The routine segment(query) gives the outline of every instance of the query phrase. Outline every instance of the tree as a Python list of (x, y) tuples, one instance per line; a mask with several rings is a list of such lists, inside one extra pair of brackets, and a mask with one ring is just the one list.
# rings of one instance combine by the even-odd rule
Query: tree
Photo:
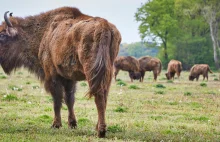
[(174, 0), (150, 0), (144, 4), (139, 8), (138, 9), (136, 13), (135, 12), (136, 21), (140, 22), (139, 31), (143, 40), (148, 36), (153, 36), (154, 38), (152, 39), (156, 39), (159, 38), (162, 42), (163, 52), (163, 56), (165, 60), (166, 64), (168, 61), (168, 55), (167, 48), (168, 48), (167, 44), (170, 38), (175, 34), (176, 34), (177, 26), (177, 20), (175, 19), (174, 6)]
[[(209, 26), (209, 33), (212, 41), (213, 53), (214, 60), (216, 68), (219, 69), (219, 62), (220, 56), (219, 58), (220, 53), (219, 36), (219, 32), (220, 14), (220, 5), (219, 0), (197, 0), (193, 1), (183, 0), (175, 0), (179, 3), (178, 4), (182, 6), (182, 10), (185, 16), (188, 16), (195, 19), (203, 18), (205, 23), (207, 23)], [(181, 9), (180, 6), (179, 8)]]

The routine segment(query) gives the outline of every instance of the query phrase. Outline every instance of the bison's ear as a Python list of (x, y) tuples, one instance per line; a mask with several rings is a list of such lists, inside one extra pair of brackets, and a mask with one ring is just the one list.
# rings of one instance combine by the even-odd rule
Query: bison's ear
[(4, 19), (7, 25), (6, 32), (8, 35), (9, 36), (13, 37), (16, 36), (18, 32), (16, 28), (14, 27), (13, 26), (9, 19), (8, 20), (7, 13), (10, 11), (6, 11), (8, 12), (5, 12), (4, 17)]

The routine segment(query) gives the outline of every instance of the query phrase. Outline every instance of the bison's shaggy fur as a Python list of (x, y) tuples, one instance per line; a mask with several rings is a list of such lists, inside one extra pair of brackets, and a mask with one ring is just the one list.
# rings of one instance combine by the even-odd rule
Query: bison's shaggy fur
[(182, 70), (182, 63), (179, 61), (175, 60), (171, 60), (168, 64), (167, 73), (165, 73), (166, 76), (168, 80), (173, 79), (174, 81), (174, 79), (175, 74), (176, 72), (178, 79)]
[(130, 56), (120, 56), (116, 57), (116, 58), (114, 62), (114, 77), (116, 82), (116, 79), (117, 75), (120, 70), (127, 71), (129, 72), (129, 75), (131, 79), (131, 82), (133, 82), (133, 79), (139, 79), (140, 77), (139, 73), (140, 67), (138, 60), (134, 57)]
[(144, 56), (146, 57), (142, 57), (138, 59), (140, 66), (140, 71), (141, 75), (140, 82), (143, 82), (146, 70), (147, 71), (153, 71), (154, 78), (155, 82), (157, 80), (157, 76), (161, 73), (162, 68), (162, 64), (160, 60), (158, 58), (154, 58), (149, 56)]
[(206, 77), (208, 82), (208, 72), (212, 73), (212, 71), (210, 69), (209, 65), (205, 64), (197, 64), (193, 66), (190, 70), (189, 80), (192, 81), (196, 78), (197, 82), (198, 80), (200, 75), (203, 75), (203, 81)]
[(118, 53), (121, 37), (119, 32), (114, 25), (102, 18), (89, 16), (82, 13), (76, 8), (68, 7), (63, 7), (43, 13), (39, 15), (26, 17), (27, 18), (13, 17), (7, 18), (7, 12), (4, 16), (5, 20), (0, 27), (0, 62), (2, 67), (7, 74), (10, 74), (12, 70), (23, 66), (27, 68), (38, 76), (41, 81), (44, 82), (46, 90), (51, 93), (54, 101), (54, 109), (55, 115), (52, 127), (58, 128), (62, 126), (60, 114), (63, 96), (67, 105), (69, 114), (68, 117), (68, 125), (72, 128), (77, 126), (73, 107), (74, 105), (74, 97), (76, 82), (85, 79), (89, 82), (89, 97), (94, 96), (98, 112), (98, 119), (97, 128), (99, 137), (104, 137), (106, 132), (105, 113), (109, 89), (112, 76), (113, 62)]

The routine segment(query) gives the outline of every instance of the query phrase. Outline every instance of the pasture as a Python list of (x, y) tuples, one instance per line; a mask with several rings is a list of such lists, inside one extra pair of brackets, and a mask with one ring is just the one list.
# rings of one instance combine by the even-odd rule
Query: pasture
[(89, 100), (85, 95), (89, 85), (83, 81), (77, 83), (75, 110), (78, 123), (77, 129), (69, 129), (67, 123), (67, 106), (63, 104), (61, 115), (62, 119), (63, 127), (59, 129), (50, 128), (53, 118), (52, 99), (50, 95), (46, 93), (42, 85), (35, 76), (29, 73), (24, 69), (18, 70), (10, 76), (5, 75), (1, 68), (0, 70), (0, 141), (95, 141), (185, 141), (220, 141), (220, 82), (218, 73), (209, 74), (209, 82), (203, 81), (201, 75), (198, 82), (192, 82), (188, 81), (189, 72), (182, 72), (179, 80), (167, 81), (165, 77), (165, 71), (162, 71), (157, 82), (153, 82), (153, 77), (152, 72), (146, 72), (145, 78), (143, 84), (136, 80), (132, 84), (127, 72), (120, 71), (117, 78), (121, 80), (116, 82), (112, 79), (112, 84), (110, 90), (106, 114), (107, 127), (108, 131), (105, 139), (101, 139), (97, 138), (97, 134), (94, 129), (97, 121), (97, 113), (93, 97)]

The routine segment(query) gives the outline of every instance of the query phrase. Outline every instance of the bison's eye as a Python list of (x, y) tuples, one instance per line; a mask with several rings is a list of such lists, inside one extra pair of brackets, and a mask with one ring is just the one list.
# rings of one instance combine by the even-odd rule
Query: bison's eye
[(5, 41), (7, 37), (7, 35), (3, 34), (0, 33), (0, 41)]

